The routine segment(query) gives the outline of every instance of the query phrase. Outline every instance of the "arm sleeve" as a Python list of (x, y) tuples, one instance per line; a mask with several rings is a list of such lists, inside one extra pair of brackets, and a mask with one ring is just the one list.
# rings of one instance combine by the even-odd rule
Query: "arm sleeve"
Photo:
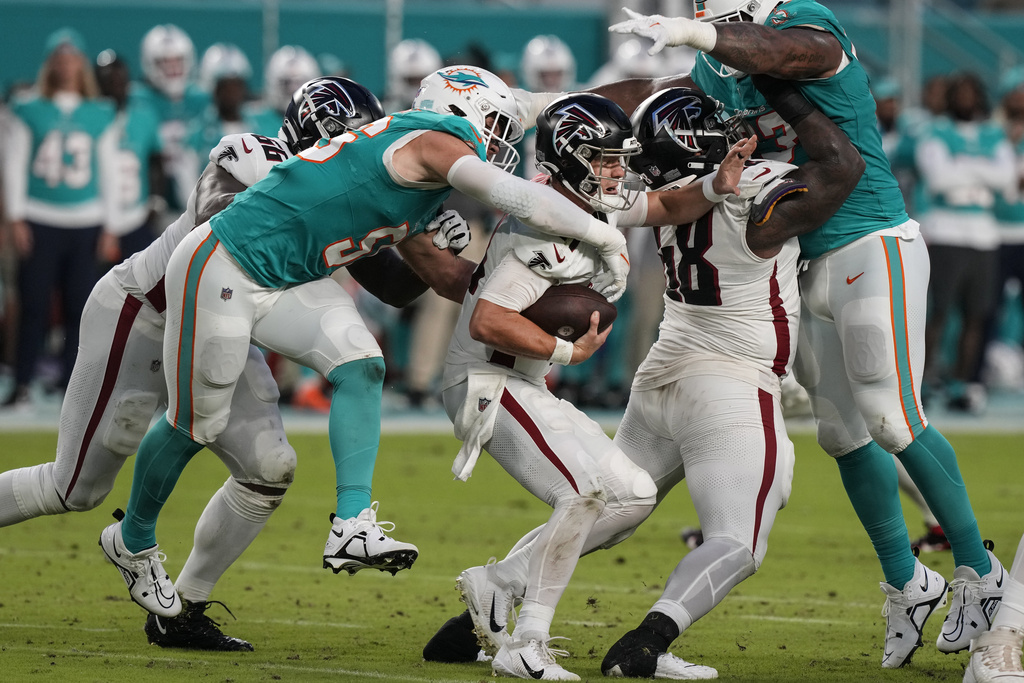
[(118, 181), (122, 170), (118, 164), (119, 142), (122, 130), (119, 125), (112, 124), (102, 133), (97, 142), (97, 163), (100, 175), (99, 182), (99, 189), (105, 217), (104, 230), (116, 235), (122, 234), (128, 226), (124, 226), (121, 222)]
[(8, 220), (12, 221), (23, 220), (27, 198), (27, 189), (29, 153), (31, 134), (28, 128), (16, 117), (12, 116), (8, 122), (7, 131), (7, 139), (3, 167), (4, 175), (3, 179), (4, 201)]
[(619, 213), (618, 218), (618, 225), (621, 227), (638, 227), (648, 225), (647, 221), (648, 209), (648, 199), (647, 192), (642, 191), (637, 193), (637, 198), (633, 205), (628, 209)]
[(602, 251), (622, 248), (625, 240), (618, 230), (593, 217), (551, 188), (513, 176), (478, 158), (468, 155), (459, 158), (451, 167), (447, 175), (448, 182), (454, 188), (496, 209), (512, 215), (535, 229), (545, 233), (579, 240), (593, 245)]

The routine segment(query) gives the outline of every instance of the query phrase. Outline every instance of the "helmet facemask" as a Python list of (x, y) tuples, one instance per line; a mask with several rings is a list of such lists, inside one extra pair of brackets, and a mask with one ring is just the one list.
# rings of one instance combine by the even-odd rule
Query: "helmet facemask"
[(565, 187), (595, 210), (606, 212), (627, 210), (634, 204), (638, 196), (636, 192), (630, 191), (630, 180), (628, 176), (628, 159), (640, 152), (640, 146), (633, 137), (626, 143), (633, 143), (627, 148), (605, 148), (584, 144), (578, 145), (571, 153), (571, 157), (579, 162), (580, 171), (576, 173), (556, 172), (555, 176)]

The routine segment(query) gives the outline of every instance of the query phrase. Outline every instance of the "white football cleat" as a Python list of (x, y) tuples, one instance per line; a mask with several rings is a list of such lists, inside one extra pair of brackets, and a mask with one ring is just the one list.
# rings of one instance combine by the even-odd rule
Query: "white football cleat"
[(990, 550), (986, 549), (991, 562), (991, 570), (985, 575), (980, 577), (970, 566), (959, 566), (955, 568), (951, 585), (953, 597), (940, 634), (936, 642), (937, 648), (943, 653), (953, 653), (967, 649), (973, 640), (989, 629), (993, 615), (1001, 602), (1004, 589), (1003, 585), (1007, 577), (1002, 565)]
[(456, 585), (472, 619), (480, 647), (488, 655), (495, 656), (499, 650), (511, 641), (511, 636), (507, 630), (509, 615), (513, 608), (516, 595), (515, 587), (499, 578), (496, 571), (495, 558), (491, 558), (487, 565), (474, 567), (464, 570), (456, 580)]
[(887, 597), (881, 613), (886, 617), (886, 633), (882, 664), (882, 668), (897, 668), (909, 663), (913, 654), (922, 644), (921, 635), (926, 621), (936, 608), (945, 604), (948, 585), (944, 578), (915, 559), (915, 572), (913, 578), (900, 590), (885, 582), (880, 583), (880, 588)]
[[(128, 588), (132, 600), (151, 613), (164, 617), (176, 617), (182, 610), (182, 604), (173, 584), (162, 565), (166, 558), (157, 545), (138, 553), (129, 553), (124, 544), (121, 529), (121, 522), (119, 521), (103, 529), (98, 542), (108, 560), (118, 568)], [(119, 509), (115, 515), (119, 519), (124, 516)]]
[(1024, 631), (1008, 627), (998, 627), (980, 635), (971, 645), (971, 658), (963, 679), (963, 683), (1008, 683), (1024, 681), (1024, 668), (1022, 668), (1022, 641), (1024, 641)]
[[(657, 679), (676, 680), (709, 680), (718, 678), (718, 671), (712, 667), (688, 662), (670, 653), (664, 652), (657, 655), (654, 675), (649, 677)], [(632, 661), (625, 661), (611, 667), (605, 671), (605, 675), (611, 677), (638, 677), (637, 673), (631, 665)]]
[(509, 640), (496, 654), (492, 662), (492, 671), (495, 676), (501, 676), (526, 679), (574, 681), (581, 680), (579, 676), (561, 667), (554, 659), (555, 654), (568, 657), (569, 652), (550, 649), (545, 641), (533, 639), (518, 641)]
[(395, 525), (391, 522), (377, 522), (376, 513), (379, 503), (375, 501), (355, 518), (342, 519), (331, 513), (332, 528), (325, 546), (323, 558), (323, 567), (332, 569), (336, 574), (344, 570), (351, 575), (363, 569), (371, 568), (396, 574), (399, 570), (410, 568), (419, 555), (415, 545), (394, 540), (383, 532), (393, 530)]

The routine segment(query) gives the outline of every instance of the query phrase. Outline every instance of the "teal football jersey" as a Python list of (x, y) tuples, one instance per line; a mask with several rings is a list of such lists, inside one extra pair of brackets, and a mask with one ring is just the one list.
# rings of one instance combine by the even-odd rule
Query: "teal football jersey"
[(129, 98), (130, 102), (140, 102), (150, 107), (157, 112), (162, 122), (171, 121), (190, 121), (199, 117), (210, 103), (211, 99), (210, 95), (194, 84), (188, 85), (181, 100), (171, 100), (161, 92), (144, 83), (133, 83)]
[(265, 178), (234, 198), (230, 205), (211, 220), (212, 231), (246, 272), (263, 287), (274, 287), (315, 280), (337, 269), (423, 231), (450, 193), (452, 188), (409, 188), (394, 182), (384, 164), (385, 150), (407, 135), (419, 130), (435, 130), (448, 133), (468, 142), (481, 160), (485, 158), (485, 147), (475, 127), (463, 118), (414, 109), (391, 116), (319, 144), (274, 167)]
[(124, 173), (121, 201), (122, 209), (129, 212), (146, 204), (149, 196), (150, 184), (149, 160), (151, 156), (160, 154), (162, 150), (162, 141), (159, 134), (160, 122), (159, 115), (148, 105), (137, 101), (128, 103), (124, 114), (124, 125), (120, 140), (121, 166)]
[[(919, 138), (920, 142), (938, 139), (948, 150), (950, 155), (956, 157), (971, 157), (981, 159), (994, 159), (1001, 144), (1005, 142), (1006, 136), (1001, 126), (991, 122), (972, 124), (966, 129), (970, 132), (965, 136), (965, 129), (957, 125), (950, 119), (944, 116), (935, 118)], [(931, 208), (964, 213), (982, 213), (992, 211), (996, 196), (1003, 195), (977, 183), (969, 182), (944, 192), (931, 192), (928, 196)]]
[[(866, 170), (844, 205), (820, 228), (800, 237), (803, 258), (814, 258), (879, 230), (899, 225), (909, 220), (900, 190), (884, 152), (876, 121), (874, 100), (869, 88), (868, 76), (857, 58), (853, 45), (831, 11), (813, 0), (789, 0), (778, 7), (764, 24), (777, 29), (811, 26), (827, 31), (838, 39), (851, 63), (830, 78), (800, 81), (801, 92), (846, 134), (865, 160)], [(758, 153), (767, 158), (800, 164), (808, 160), (792, 128), (769, 106), (748, 77), (738, 78), (723, 76), (726, 70), (719, 62), (701, 52), (690, 75), (695, 83), (708, 94), (722, 102), (727, 112), (744, 115), (759, 137)]]
[(81, 104), (66, 115), (49, 98), (33, 97), (15, 102), (11, 110), (31, 132), (31, 145), (27, 191), (30, 198), (48, 204), (69, 206), (99, 199), (97, 141), (115, 121), (116, 113), (114, 106), (107, 100), (82, 100)]

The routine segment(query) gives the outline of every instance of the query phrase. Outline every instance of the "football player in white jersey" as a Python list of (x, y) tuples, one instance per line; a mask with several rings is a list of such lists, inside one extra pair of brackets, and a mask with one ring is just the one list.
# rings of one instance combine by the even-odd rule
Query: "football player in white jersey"
[[(442, 382), (444, 405), (463, 444), (452, 471), (465, 481), (482, 449), (486, 449), (501, 466), (535, 496), (553, 507), (551, 518), (532, 543), (533, 552), (518, 586), (526, 591), (514, 632), (492, 631), (489, 624), (497, 618), (504, 624), (508, 609), (499, 614), (493, 607), (494, 566), (475, 567), (462, 572), (457, 583), (480, 634), (488, 634), (495, 675), (552, 680), (580, 680), (556, 663), (548, 646), (555, 607), (566, 587), (592, 527), (602, 518), (601, 536), (610, 537), (630, 528), (648, 515), (655, 503), (656, 484), (646, 472), (628, 460), (594, 421), (547, 390), (544, 378), (553, 364), (570, 365), (585, 361), (604, 341), (609, 329), (599, 332), (599, 313), (593, 313), (589, 330), (573, 343), (549, 334), (520, 314), (554, 284), (585, 284), (599, 291), (610, 279), (595, 248), (575, 240), (540, 234), (512, 216), (506, 216), (497, 228), (469, 287), (449, 350)], [(733, 148), (721, 174), (708, 175), (701, 194), (688, 190), (649, 194), (625, 189), (626, 162), (640, 151), (628, 116), (610, 100), (593, 94), (571, 94), (550, 104), (540, 115), (537, 125), (538, 166), (550, 175), (544, 181), (583, 210), (592, 211), (611, 226), (627, 227), (667, 223), (690, 223), (730, 194), (753, 147), (743, 140)]]
[[(791, 118), (809, 149), (811, 161), (799, 168), (782, 162), (749, 161), (740, 181), (740, 196), (730, 196), (695, 221), (655, 229), (667, 280), (666, 311), (658, 340), (637, 372), (625, 416), (613, 443), (654, 479), (659, 501), (685, 476), (707, 540), (685, 557), (672, 574), (661, 597), (642, 624), (612, 647), (601, 668), (606, 675), (690, 679), (718, 677), (714, 668), (692, 664), (666, 652), (673, 639), (721, 600), (730, 588), (755, 572), (765, 555), (767, 538), (776, 514), (789, 497), (794, 454), (782, 420), (780, 384), (794, 357), (799, 306), (796, 271), (799, 249), (794, 236), (815, 227), (839, 206), (860, 177), (864, 162), (840, 130), (787, 87), (775, 84), (772, 98), (794, 102)], [(633, 128), (644, 151), (629, 163), (652, 189), (668, 189), (707, 175), (724, 159), (733, 131), (716, 102), (695, 90), (675, 88), (655, 93), (632, 115)], [(508, 635), (488, 622), (504, 622), (535, 555), (534, 530), (505, 559), (478, 573), (480, 581), (466, 601), (472, 618), (476, 603), (498, 607), (473, 623), (482, 640), (504, 640)], [(584, 552), (613, 545), (628, 537), (650, 510), (635, 505), (615, 520), (608, 505), (580, 548)], [(451, 637), (461, 633), (451, 621), (441, 630)], [(455, 638), (448, 638), (448, 649), (457, 647)]]
[[(316, 120), (338, 132), (384, 115), (371, 92), (346, 79), (332, 79), (344, 85), (358, 106), (335, 109), (335, 116), (299, 120), (296, 111), (288, 110), (280, 139), (246, 133), (226, 136), (210, 153), (210, 164), (193, 193), (186, 211), (158, 240), (107, 273), (90, 293), (82, 326), (82, 343), (62, 409), (55, 462), (0, 473), (0, 527), (45, 515), (94, 509), (106, 498), (127, 457), (135, 452), (154, 415), (167, 405), (167, 389), (161, 366), (165, 304), (163, 278), (169, 256), (178, 242), (195, 226), (230, 202), (234, 194), (262, 178), (271, 167), (320, 138)], [(232, 399), (231, 420), (212, 448), (232, 472), (205, 510), (196, 528), (195, 546), (175, 586), (185, 602), (185, 613), (173, 619), (149, 617), (146, 630), (151, 641), (161, 645), (222, 650), (253, 649), (248, 642), (223, 635), (204, 613), (215, 582), (259, 533), (292, 481), (296, 456), (285, 436), (277, 405), (278, 391), (262, 354), (253, 347), (248, 354), (242, 380)], [(361, 283), (395, 306), (405, 303), (394, 289), (375, 288), (371, 272), (355, 272)], [(408, 281), (388, 265), (394, 283)], [(416, 279), (421, 293), (426, 285)], [(415, 296), (415, 287), (405, 294)]]

